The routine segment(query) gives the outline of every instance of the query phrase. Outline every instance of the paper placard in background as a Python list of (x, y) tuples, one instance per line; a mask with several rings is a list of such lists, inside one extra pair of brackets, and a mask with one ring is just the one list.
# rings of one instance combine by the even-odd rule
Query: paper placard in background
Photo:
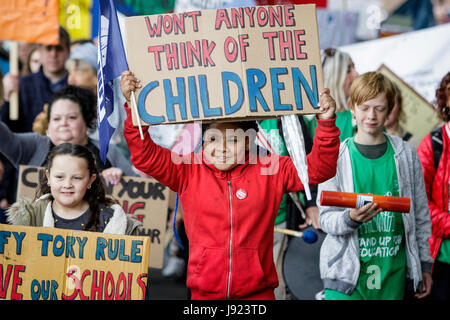
[(119, 183), (114, 186), (108, 183), (107, 193), (117, 200), (127, 214), (131, 214), (131, 217), (142, 222), (143, 226), (139, 230), (139, 235), (150, 237), (151, 245), (149, 267), (154, 268), (162, 268), (163, 262), (165, 243), (165, 235), (166, 231), (170, 189), (160, 183), (154, 179), (150, 178), (144, 178), (123, 176)]
[(8, 0), (6, 1), (0, 1), (0, 40), (11, 40), (52, 45), (58, 44), (59, 40), (59, 35), (58, 12), (59, 4), (58, 0)]
[(399, 123), (402, 128), (413, 135), (410, 142), (417, 147), (421, 140), (431, 131), (441, 123), (438, 113), (434, 107), (411, 87), (388, 68), (383, 63), (378, 70), (378, 72), (382, 73), (398, 86), (402, 96), (402, 106), (405, 117)]

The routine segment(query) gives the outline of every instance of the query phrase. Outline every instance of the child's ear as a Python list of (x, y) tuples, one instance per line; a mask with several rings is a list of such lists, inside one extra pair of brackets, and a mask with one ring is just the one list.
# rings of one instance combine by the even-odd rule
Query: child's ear
[(50, 175), (49, 171), (46, 169), (45, 172), (45, 176), (46, 174), (47, 181), (49, 181)]
[(97, 174), (94, 174), (90, 177), (88, 185), (88, 188), (89, 190), (92, 184), (96, 179), (97, 178)]
[(350, 111), (352, 115), (353, 119), (356, 119), (355, 114), (355, 110), (353, 106), (351, 105), (350, 100), (349, 98), (347, 101), (348, 108)]
[(245, 139), (246, 144), (245, 147), (245, 151), (248, 152), (250, 151), (251, 147), (251, 146), (254, 142), (255, 144), (256, 136), (252, 136), (247, 139), (247, 136)]
[(348, 98), (347, 101), (347, 105), (348, 109), (352, 110), (352, 108), (350, 98)]

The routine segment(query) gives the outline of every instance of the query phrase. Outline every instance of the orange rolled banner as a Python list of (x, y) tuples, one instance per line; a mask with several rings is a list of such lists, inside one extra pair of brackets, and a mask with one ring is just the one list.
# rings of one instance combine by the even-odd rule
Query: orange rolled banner
[(410, 209), (410, 198), (404, 197), (386, 196), (370, 194), (354, 193), (331, 191), (322, 191), (320, 198), (320, 205), (325, 206), (330, 206), (350, 208), (359, 208), (368, 203), (376, 203), (384, 211), (388, 211), (405, 213), (409, 213)]

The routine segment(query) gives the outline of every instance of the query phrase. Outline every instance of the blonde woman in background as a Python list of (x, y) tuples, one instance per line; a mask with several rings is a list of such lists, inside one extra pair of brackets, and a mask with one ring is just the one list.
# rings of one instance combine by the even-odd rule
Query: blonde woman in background
[[(350, 56), (346, 53), (333, 48), (327, 48), (322, 53), (322, 66), (324, 82), (324, 87), (329, 88), (330, 90), (330, 94), (335, 100), (337, 104), (336, 115), (336, 126), (340, 129), (341, 133), (339, 138), (341, 142), (347, 138), (354, 135), (356, 127), (351, 113), (348, 107), (347, 100), (349, 96), (351, 85), (358, 75), (355, 69), (354, 64)], [(305, 117), (311, 136), (314, 137), (314, 131), (317, 126), (317, 122), (314, 117), (311, 119)]]

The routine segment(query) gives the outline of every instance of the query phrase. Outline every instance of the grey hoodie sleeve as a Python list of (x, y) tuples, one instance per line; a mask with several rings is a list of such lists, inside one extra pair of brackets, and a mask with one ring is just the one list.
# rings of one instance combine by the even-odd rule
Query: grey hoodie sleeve
[[(110, 144), (108, 149), (107, 158), (110, 162), (113, 167), (119, 168), (123, 171), (123, 175), (126, 176), (138, 176), (138, 175), (133, 169), (132, 165), (130, 161), (126, 159), (122, 152), (116, 145), (112, 144)], [(95, 139), (91, 139), (92, 143), (98, 148), (100, 148), (99, 145), (99, 141)]]
[(358, 229), (361, 224), (353, 220), (349, 217), (349, 213), (350, 209), (346, 208), (333, 207), (323, 206), (320, 205), (320, 195), (322, 190), (333, 191), (344, 191), (339, 187), (338, 178), (338, 174), (336, 176), (323, 183), (319, 184), (318, 188), (317, 205), (319, 209), (319, 223), (323, 231), (329, 234), (334, 235), (344, 235), (353, 232)]
[(120, 149), (116, 146), (112, 144), (110, 144), (107, 156), (113, 166), (122, 169), (124, 175), (127, 176), (138, 176), (138, 174), (132, 169), (132, 165), (129, 160), (127, 160)]
[(413, 182), (414, 194), (412, 201), (414, 202), (415, 222), (415, 232), (419, 253), (419, 257), (421, 262), (422, 272), (431, 272), (431, 267), (433, 263), (433, 259), (431, 258), (428, 240), (431, 236), (431, 224), (430, 215), (427, 198), (423, 174), (422, 167), (416, 152), (413, 150), (413, 164), (414, 184)]
[(17, 168), (21, 164), (28, 164), (33, 157), (37, 151), (37, 147), (42, 145), (41, 140), (46, 138), (37, 133), (15, 133), (10, 130), (4, 122), (0, 122), (0, 152)]

